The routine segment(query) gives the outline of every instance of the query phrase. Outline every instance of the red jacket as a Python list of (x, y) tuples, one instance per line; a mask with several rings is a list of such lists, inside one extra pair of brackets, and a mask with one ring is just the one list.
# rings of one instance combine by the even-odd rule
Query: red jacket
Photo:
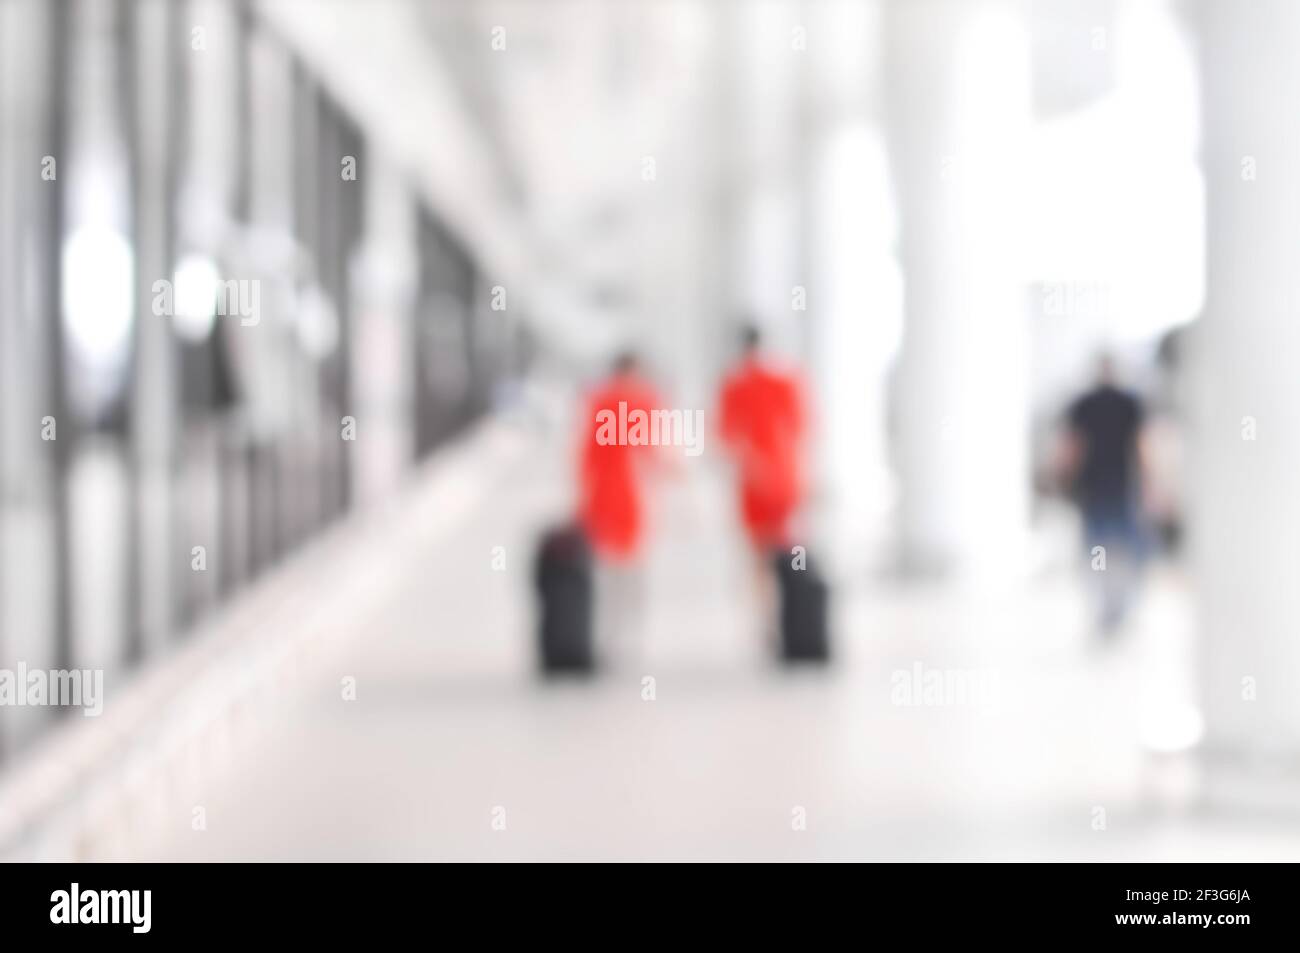
[(606, 558), (618, 560), (632, 558), (638, 553), (643, 541), (645, 517), (644, 492), (644, 467), (655, 448), (601, 440), (610, 435), (610, 427), (602, 430), (599, 421), (606, 410), (618, 421), (621, 403), (625, 404), (624, 415), (640, 409), (647, 415), (661, 404), (652, 387), (633, 373), (611, 378), (586, 398), (579, 450), (579, 478), (580, 486), (579, 519), (595, 551)]
[(747, 358), (723, 383), (719, 412), (721, 438), (737, 458), (740, 470), (741, 513), (746, 527), (755, 543), (771, 545), (784, 544), (790, 517), (799, 504), (803, 493), (800, 454), (806, 428), (801, 385), (794, 376), (768, 367), (755, 358)]

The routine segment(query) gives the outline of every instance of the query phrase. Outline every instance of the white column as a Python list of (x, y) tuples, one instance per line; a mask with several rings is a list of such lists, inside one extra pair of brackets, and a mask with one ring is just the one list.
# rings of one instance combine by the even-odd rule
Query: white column
[(905, 324), (898, 375), (895, 429), (902, 489), (901, 528), (904, 564), (912, 570), (952, 572), (982, 581), (1014, 572), (1020, 565), (1027, 515), (1027, 333), (1024, 285), (1019, 274), (1019, 165), (1030, 116), (1028, 39), (1015, 4), (998, 0), (893, 0), (886, 9), (885, 38), (887, 116), (893, 171), (899, 197)]
[(1206, 746), (1211, 753), (1270, 756), (1300, 752), (1300, 297), (1300, 133), (1295, 110), (1300, 97), (1300, 5), (1288, 0), (1258, 0), (1249, 4), (1205, 2), (1198, 11), (1202, 61), (1203, 151), (1207, 190), (1207, 303), (1193, 336), (1194, 450), (1190, 466), (1195, 485), (1190, 524), (1200, 600), (1202, 702), (1207, 722)]
[(808, 47), (803, 56), (800, 176), (803, 281), (809, 294), (806, 320), (809, 368), (813, 393), (816, 519), (826, 569), (844, 579), (863, 578), (882, 569), (889, 556), (894, 479), (890, 469), (887, 422), (889, 372), (897, 355), (901, 322), (901, 278), (897, 256), (897, 216), (883, 134), (880, 128), (882, 3), (857, 0), (829, 0), (803, 8)]

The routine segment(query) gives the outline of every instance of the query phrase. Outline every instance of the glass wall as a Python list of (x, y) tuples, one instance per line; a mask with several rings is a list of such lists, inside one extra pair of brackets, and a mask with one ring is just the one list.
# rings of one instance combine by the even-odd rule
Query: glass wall
[[(440, 445), (487, 409), (498, 378), (510, 372), (511, 329), (490, 309), (469, 249), (410, 188), (402, 192), (417, 227), (415, 294), (365, 302), (360, 264), (367, 213), (366, 169), (381, 156), (363, 124), (250, 5), (234, 0), (8, 0), (0, 5), (0, 355), (0, 669), (102, 668), (110, 698), (144, 665), (354, 506), (355, 455), (365, 452), (364, 434), (405, 428), (410, 461)], [(381, 424), (356, 396), (367, 391), (365, 376), (392, 372), (354, 351), (365, 320), (410, 326), (412, 403)], [(11, 759), (58, 715), (53, 708), (0, 706), (0, 762)]]
[(428, 213), (420, 215), (418, 232), (420, 272), (415, 348), (416, 450), (421, 457), (459, 431), (475, 412), (475, 373), (472, 322), (475, 312), (475, 277), (473, 263), (463, 247)]

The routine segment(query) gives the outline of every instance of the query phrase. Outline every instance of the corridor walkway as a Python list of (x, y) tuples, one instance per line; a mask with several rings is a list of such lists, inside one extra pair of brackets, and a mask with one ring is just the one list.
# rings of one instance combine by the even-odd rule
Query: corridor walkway
[[(1110, 650), (1088, 645), (1075, 578), (1054, 572), (994, 601), (931, 587), (875, 582), (839, 589), (836, 626), (840, 659), (829, 671), (780, 671), (765, 662), (744, 607), (719, 601), (717, 592), (744, 591), (721, 475), (703, 469), (664, 489), (661, 513), (665, 528), (651, 560), (647, 649), (592, 682), (540, 683), (534, 676), (528, 572), (536, 533), (566, 510), (562, 459), (534, 460), (535, 447), (519, 433), (497, 426), (472, 438), (392, 509), (385, 530), (349, 558), (369, 571), (334, 588), (328, 620), (338, 638), (317, 644), (304, 635), (304, 656), (231, 727), (208, 736), (190, 767), (90, 851), (93, 856), (191, 860), (357, 860), (602, 858), (1113, 859), (1300, 857), (1300, 839), (1282, 840), (1192, 805), (1196, 779), (1182, 758), (1151, 753), (1169, 727), (1152, 718), (1175, 708), (1187, 674), (1168, 660), (1186, 658), (1189, 621), (1180, 580), (1168, 571), (1159, 576), (1134, 630), (1162, 632), (1163, 645), (1140, 635)], [(907, 704), (898, 687), (918, 672), (982, 676), (982, 694)], [(320, 613), (302, 612), (301, 625), (322, 625)]]

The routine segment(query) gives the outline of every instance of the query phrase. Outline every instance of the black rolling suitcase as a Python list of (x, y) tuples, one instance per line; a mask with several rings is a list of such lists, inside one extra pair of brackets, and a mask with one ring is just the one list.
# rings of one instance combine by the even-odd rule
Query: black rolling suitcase
[(589, 672), (594, 666), (592, 557), (586, 538), (578, 527), (567, 526), (547, 531), (543, 538), (536, 559), (534, 580), (540, 597), (540, 657), (542, 670), (549, 673), (568, 672)]
[(778, 579), (779, 601), (779, 617), (782, 658), (787, 661), (827, 662), (830, 655), (828, 620), (829, 593), (827, 584), (811, 562), (800, 568), (796, 568), (789, 553), (778, 552), (774, 559)]

